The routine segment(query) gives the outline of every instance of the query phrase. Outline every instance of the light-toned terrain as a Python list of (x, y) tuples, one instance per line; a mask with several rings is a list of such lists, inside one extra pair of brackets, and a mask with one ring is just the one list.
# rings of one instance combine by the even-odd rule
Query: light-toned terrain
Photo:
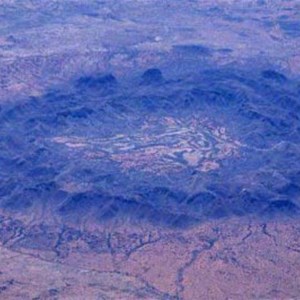
[[(172, 62), (174, 46), (189, 45), (199, 46), (198, 61), (199, 65), (208, 61), (220, 66), (227, 64), (263, 65), (271, 63), (298, 76), (300, 70), (299, 57), (299, 40), (289, 28), (289, 24), (294, 24), (296, 29), (299, 18), (299, 2), (278, 0), (270, 1), (245, 0), (241, 1), (217, 0), (211, 1), (195, 0), (191, 1), (127, 0), (114, 0), (96, 1), (74, 0), (61, 1), (51, 0), (46, 2), (30, 1), (17, 2), (9, 0), (1, 1), (0, 14), (0, 77), (1, 97), (8, 100), (14, 97), (40, 94), (53, 85), (64, 83), (82, 73), (91, 73), (112, 70), (120, 76), (127, 76), (135, 70), (162, 63), (168, 57), (168, 64)], [(177, 59), (181, 54), (175, 51)]]
[(83, 231), (70, 227), (62, 227), (19, 223), (3, 218), (1, 225), (1, 299), (156, 299), (298, 299), (300, 292), (300, 228), (297, 220), (268, 221), (232, 219), (204, 223), (188, 230), (182, 231), (152, 228), (144, 225), (138, 228), (132, 225), (96, 227), (92, 225)]
[(159, 118), (151, 117), (145, 118), (144, 123), (140, 128), (133, 128), (126, 135), (121, 133), (109, 138), (70, 136), (66, 137), (60, 136), (55, 137), (51, 140), (70, 148), (70, 155), (76, 155), (78, 152), (89, 160), (95, 160), (95, 164), (101, 164), (102, 160), (115, 161), (119, 163), (124, 172), (131, 170), (136, 170), (160, 174), (171, 172), (181, 171), (185, 168), (193, 166), (196, 170), (205, 172), (219, 168), (219, 161), (225, 158), (237, 155), (240, 143), (227, 136), (225, 127), (215, 127), (206, 120), (201, 120), (197, 115), (184, 119), (176, 119), (171, 117)]

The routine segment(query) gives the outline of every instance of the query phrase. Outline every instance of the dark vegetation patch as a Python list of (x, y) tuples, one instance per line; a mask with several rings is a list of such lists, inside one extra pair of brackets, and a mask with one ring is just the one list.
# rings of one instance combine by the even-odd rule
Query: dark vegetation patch
[(283, 83), (283, 82), (287, 81), (287, 80), (286, 76), (276, 71), (272, 70), (265, 70), (262, 72), (262, 76), (263, 78), (273, 80), (279, 83)]
[(266, 216), (270, 217), (274, 217), (279, 215), (284, 216), (295, 216), (299, 214), (299, 208), (296, 204), (289, 200), (276, 200), (271, 202), (270, 202), (266, 209), (263, 211), (263, 215)]
[(163, 81), (163, 76), (161, 70), (156, 68), (152, 68), (147, 70), (142, 74), (142, 84), (149, 85), (149, 84), (153, 84), (162, 83)]
[(194, 56), (194, 57), (198, 55), (201, 56), (211, 56), (213, 52), (210, 48), (203, 45), (197, 44), (188, 44), (186, 45), (175, 45), (173, 48), (175, 52), (175, 53), (187, 56)]
[(298, 20), (291, 20), (281, 19), (280, 21), (279, 19), (279, 24), (282, 30), (288, 35), (292, 37), (296, 38), (300, 36), (300, 21)]

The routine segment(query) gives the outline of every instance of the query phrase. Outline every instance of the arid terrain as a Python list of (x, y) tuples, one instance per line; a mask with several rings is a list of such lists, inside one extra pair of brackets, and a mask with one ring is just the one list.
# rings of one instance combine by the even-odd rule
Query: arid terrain
[(40, 300), (83, 299), (123, 300), (154, 299), (166, 300), (239, 299), (300, 299), (300, 69), (300, 2), (291, 0), (215, 0), (211, 1), (199, 0), (106, 0), (26, 1), (1, 0), (0, 8), (0, 299)]
[(1, 224), (1, 299), (216, 299), (298, 299), (300, 291), (299, 278), (300, 229), (298, 220), (291, 220), (278, 222), (253, 220), (246, 222), (237, 219), (209, 222), (185, 231), (163, 230), (157, 228), (126, 226), (115, 228), (105, 226), (97, 229), (89, 228), (80, 230), (76, 227), (65, 227), (34, 225), (27, 226), (23, 223), (2, 217)]

